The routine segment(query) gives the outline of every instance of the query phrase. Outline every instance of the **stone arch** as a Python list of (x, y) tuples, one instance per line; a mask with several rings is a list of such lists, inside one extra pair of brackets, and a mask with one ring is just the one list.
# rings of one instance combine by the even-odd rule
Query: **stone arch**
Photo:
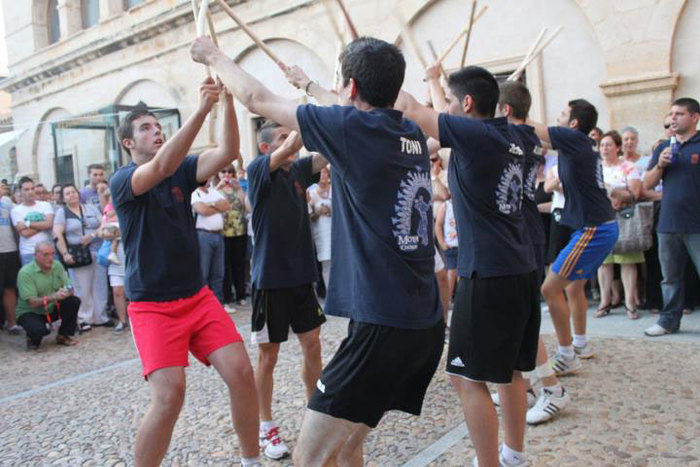
[[(468, 55), (468, 63), (483, 65), (495, 72), (512, 70), (517, 65), (539, 33), (542, 27), (547, 26), (550, 32), (561, 24), (564, 28), (554, 41), (546, 48), (538, 65), (535, 61), (527, 71), (531, 78), (537, 73), (541, 96), (541, 103), (533, 102), (533, 112), (539, 104), (542, 108), (534, 116), (551, 122), (568, 100), (577, 97), (586, 98), (599, 108), (601, 126), (607, 127), (609, 120), (608, 106), (604, 94), (597, 85), (605, 81), (605, 62), (603, 50), (590, 22), (578, 4), (573, 0), (554, 2), (546, 0), (502, 0), (489, 3), (489, 9), (475, 26), (471, 38)], [(461, 29), (465, 27), (470, 4), (461, 0), (433, 0), (426, 2), (412, 2), (408, 11), (404, 10), (404, 14), (427, 60), (431, 57), (425, 42), (430, 37), (439, 54)], [(412, 50), (401, 43), (400, 47), (404, 49), (407, 65), (405, 88), (421, 97), (424, 93), (423, 73)], [(446, 69), (454, 69), (459, 65), (462, 49), (458, 44), (444, 62)], [(537, 18), (539, 21), (525, 22), (521, 18)], [(538, 90), (532, 88), (533, 98)], [(518, 40), (513, 40), (516, 30)], [(571, 57), (583, 57), (574, 61)]]
[(171, 90), (167, 87), (151, 79), (140, 79), (127, 84), (118, 94), (114, 101), (115, 105), (136, 105), (140, 100), (152, 107), (175, 108), (179, 105)]
[(54, 160), (56, 156), (54, 149), (53, 139), (51, 127), (51, 122), (72, 116), (65, 108), (59, 107), (54, 107), (49, 110), (41, 117), (40, 122), (35, 131), (32, 147), (32, 174), (39, 177), (42, 182), (48, 186), (54, 185), (56, 178)]
[(671, 72), (679, 74), (679, 84), (675, 91), (674, 97), (692, 97), (697, 99), (700, 94), (700, 59), (696, 51), (697, 45), (697, 24), (700, 24), (700, 6), (696, 0), (695, 6), (691, 8), (691, 2), (686, 1), (677, 18), (674, 29), (669, 57), (669, 67)]

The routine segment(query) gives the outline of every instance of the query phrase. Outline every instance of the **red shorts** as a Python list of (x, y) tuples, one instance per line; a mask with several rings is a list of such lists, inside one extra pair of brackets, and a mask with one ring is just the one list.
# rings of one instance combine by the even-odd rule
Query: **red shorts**
[(132, 333), (143, 367), (142, 373), (145, 378), (154, 371), (166, 367), (180, 366), (184, 367), (188, 366), (188, 350), (205, 365), (211, 365), (206, 357), (216, 350), (230, 344), (243, 341), (235, 325), (209, 287), (204, 286), (197, 294), (190, 297), (166, 302), (131, 302), (128, 307)]

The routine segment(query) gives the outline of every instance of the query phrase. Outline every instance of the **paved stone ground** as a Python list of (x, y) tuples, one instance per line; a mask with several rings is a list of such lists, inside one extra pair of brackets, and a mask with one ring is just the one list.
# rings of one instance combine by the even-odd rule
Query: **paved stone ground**
[[(581, 374), (562, 380), (576, 402), (554, 422), (527, 429), (527, 452), (534, 465), (635, 465), (700, 465), (700, 419), (698, 415), (700, 378), (700, 334), (695, 331), (653, 340), (640, 337), (644, 324), (613, 315), (602, 320), (590, 320), (597, 358), (586, 362)], [(132, 465), (132, 444), (135, 431), (148, 403), (148, 388), (140, 376), (140, 365), (129, 334), (113, 335), (110, 330), (96, 329), (80, 338), (80, 345), (69, 349), (55, 346), (51, 335), (37, 352), (26, 352), (23, 337), (0, 335), (0, 359), (4, 373), (0, 381), (0, 466), (31, 465)], [(164, 465), (234, 465), (238, 458), (237, 442), (231, 424), (225, 387), (214, 372), (191, 359), (186, 402)], [(463, 423), (461, 408), (441, 367), (431, 385), (421, 418), (391, 412), (367, 440), (365, 458), (369, 465), (401, 465), (408, 462)], [(298, 375), (299, 347), (294, 339), (284, 347), (276, 373), (275, 411), (288, 445), (293, 446), (304, 408), (302, 384)], [(467, 436), (443, 445), (429, 465), (468, 465), (474, 453)], [(345, 320), (331, 318), (323, 330), (324, 362), (329, 359), (347, 329)], [(249, 335), (249, 308), (233, 315), (246, 339)], [(700, 312), (685, 318), (684, 329), (698, 329)], [(636, 338), (611, 337), (614, 329), (621, 336), (632, 335)], [(548, 344), (555, 344), (551, 335), (547, 337)], [(251, 348), (251, 359), (256, 357), (256, 350)], [(267, 465), (287, 465), (287, 461)]]

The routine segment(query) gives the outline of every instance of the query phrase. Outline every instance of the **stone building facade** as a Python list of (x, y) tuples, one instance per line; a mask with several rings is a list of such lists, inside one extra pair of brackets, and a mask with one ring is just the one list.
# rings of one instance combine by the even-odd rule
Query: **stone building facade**
[[(141, 100), (152, 107), (166, 109), (166, 132), (171, 132), (194, 111), (204, 68), (190, 61), (188, 49), (195, 32), (190, 0), (3, 0), (10, 76), (0, 83), (0, 90), (11, 93), (14, 126), (26, 130), (17, 144), (19, 173), (37, 176), (47, 185), (71, 175), (77, 183), (86, 178), (86, 165), (91, 162), (106, 162), (112, 169), (126, 160), (114, 141), (114, 127), (120, 115)], [(662, 133), (661, 121), (673, 97), (700, 95), (700, 55), (694, 47), (700, 39), (700, 0), (481, 0), (490, 8), (475, 26), (466, 62), (482, 65), (497, 73), (507, 73), (516, 67), (543, 26), (565, 28), (537, 60), (526, 69), (526, 79), (534, 97), (532, 117), (552, 124), (567, 100), (581, 96), (596, 104), (600, 113), (599, 126), (605, 130), (630, 125), (639, 128), (643, 153)], [(323, 85), (331, 86), (339, 43), (322, 0), (228, 0), (235, 10), (287, 64), (298, 64)], [(429, 56), (426, 43), (429, 39), (440, 52), (466, 23), (469, 0), (345, 0), (346, 5), (360, 33), (400, 43), (400, 28), (391, 11), (399, 7), (424, 55)], [(211, 11), (223, 50), (278, 93), (303, 100), (302, 94), (286, 83), (278, 69), (223, 12), (215, 1)], [(255, 153), (255, 117), (238, 107), (244, 157), (250, 159)], [(405, 89), (424, 96), (423, 73), (411, 48), (404, 49), (408, 65)], [(462, 52), (459, 46), (444, 61), (448, 71), (457, 67)], [(206, 124), (195, 142), (194, 153), (204, 147), (209, 139)]]

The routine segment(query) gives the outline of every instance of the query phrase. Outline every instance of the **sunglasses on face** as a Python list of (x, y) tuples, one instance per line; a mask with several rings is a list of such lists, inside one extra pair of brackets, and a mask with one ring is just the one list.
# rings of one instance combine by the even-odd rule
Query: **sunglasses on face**
[(431, 163), (434, 163), (438, 161), (438, 158), (432, 158), (430, 159)]
[(669, 124), (665, 124), (663, 125), (664, 129), (669, 129), (671, 125)]
[(232, 170), (223, 170), (220, 172), (225, 173), (234, 173), (234, 171)]

